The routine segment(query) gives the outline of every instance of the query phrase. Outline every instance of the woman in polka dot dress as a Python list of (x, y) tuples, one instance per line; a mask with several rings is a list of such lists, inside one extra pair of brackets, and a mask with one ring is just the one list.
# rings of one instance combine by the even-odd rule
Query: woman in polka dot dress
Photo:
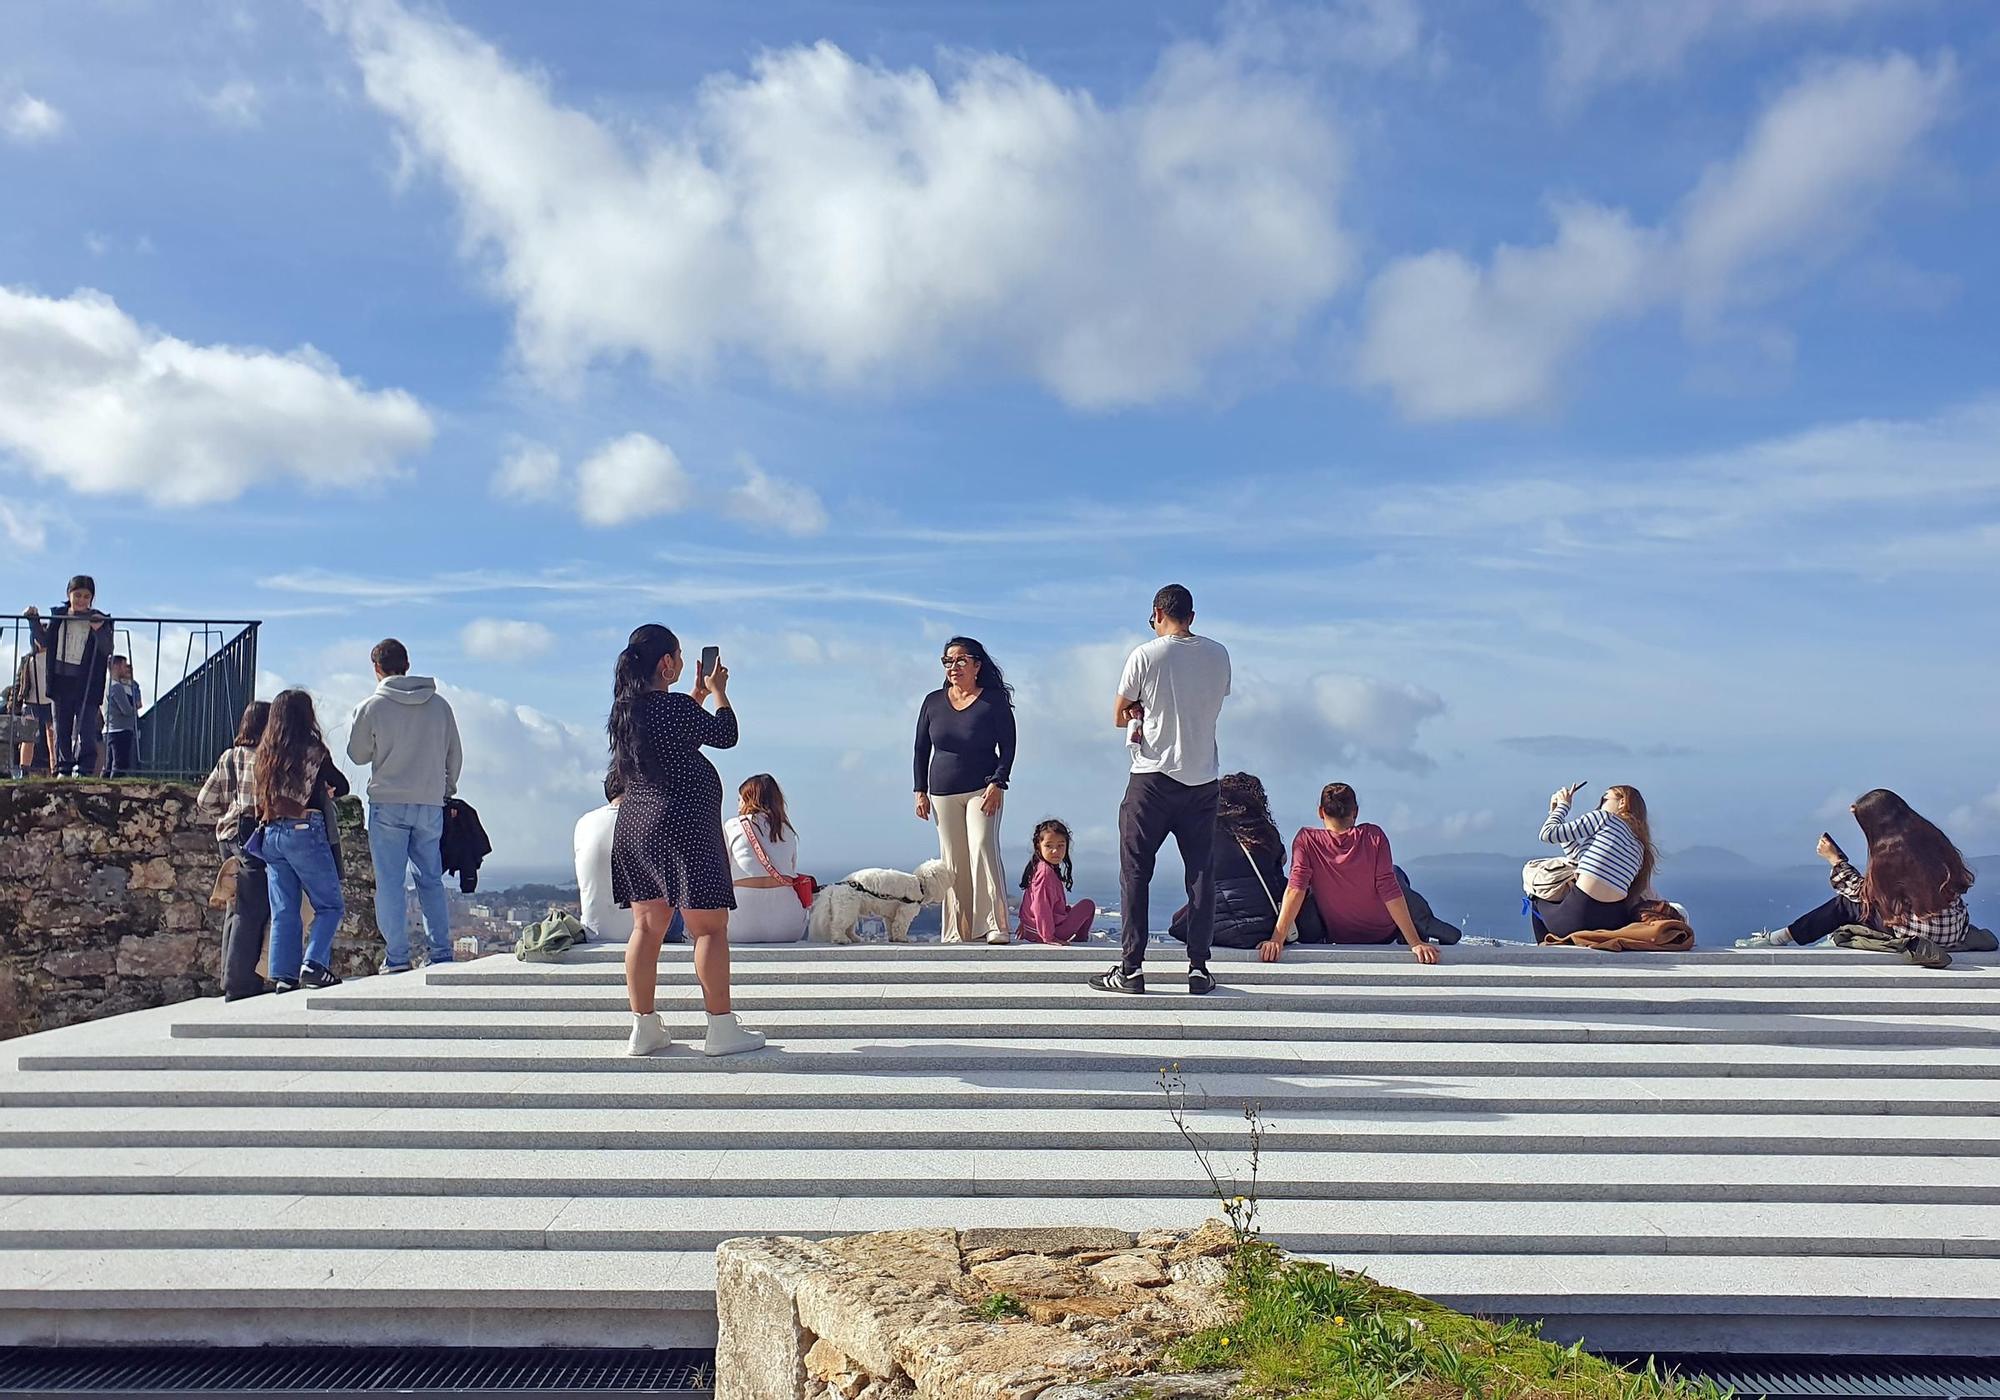
[[(700, 753), (700, 747), (731, 748), (738, 742), (737, 722), (727, 696), (728, 670), (719, 664), (708, 677), (697, 668), (691, 694), (670, 689), (684, 671), (680, 643), (667, 627), (650, 623), (634, 631), (616, 663), (613, 704), (607, 724), (614, 766), (626, 785), (614, 832), (612, 879), (614, 900), (633, 909), (634, 930), (626, 952), (627, 997), (635, 1018), (627, 1053), (641, 1056), (666, 1048), (671, 1041), (655, 1009), (658, 952), (677, 908), (684, 917), (708, 1021), (703, 1051), (712, 1056), (761, 1048), (766, 1037), (741, 1025), (731, 1011), (727, 927), (735, 896), (721, 819), (722, 783), (714, 766)], [(704, 707), (710, 695), (717, 701), (714, 714)]]

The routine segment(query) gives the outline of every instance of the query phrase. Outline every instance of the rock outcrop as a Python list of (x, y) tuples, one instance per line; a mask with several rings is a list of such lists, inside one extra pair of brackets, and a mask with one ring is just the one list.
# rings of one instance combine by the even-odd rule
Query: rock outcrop
[(1162, 1360), (1172, 1342), (1235, 1317), (1223, 1285), (1235, 1240), (1227, 1225), (1213, 1220), (1194, 1232), (1157, 1230), (1134, 1236), (1118, 1230), (1081, 1228), (896, 1231), (814, 1242), (790, 1237), (726, 1241), (717, 1252), (718, 1400), (1069, 1400), (1143, 1393), (1152, 1396), (1221, 1396), (1232, 1377), (1161, 1375)]
[[(0, 1039), (218, 993), (223, 914), (208, 905), (220, 863), (212, 824), (196, 814), (194, 789), (169, 782), (33, 781), (0, 783)], [(334, 970), (343, 976), (366, 975), (379, 960), (381, 946), (373, 909), (373, 878), (360, 801), (343, 801), (341, 831), (343, 878), (348, 910), (335, 944)]]

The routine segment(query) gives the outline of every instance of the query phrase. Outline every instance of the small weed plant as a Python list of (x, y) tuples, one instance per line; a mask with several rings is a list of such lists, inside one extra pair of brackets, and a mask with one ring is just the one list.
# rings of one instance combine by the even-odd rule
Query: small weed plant
[(1188, 1086), (1177, 1061), (1160, 1070), (1157, 1082), (1165, 1098), (1169, 1118), (1195, 1156), (1240, 1247), (1249, 1245), (1258, 1237), (1257, 1216), (1262, 1143), (1266, 1131), (1257, 1102), (1244, 1103), (1242, 1113), (1248, 1129), (1249, 1149), (1246, 1182), (1232, 1173), (1226, 1177), (1215, 1167), (1213, 1148), (1190, 1126)]
[(996, 1321), (1025, 1315), (1027, 1309), (1014, 1294), (1002, 1291), (988, 1295), (977, 1307), (977, 1314), (985, 1320)]

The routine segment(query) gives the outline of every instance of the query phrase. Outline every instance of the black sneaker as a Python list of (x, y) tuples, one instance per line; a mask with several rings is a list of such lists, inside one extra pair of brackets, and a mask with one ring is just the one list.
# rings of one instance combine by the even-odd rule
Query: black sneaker
[(1127, 994), (1143, 994), (1145, 990), (1144, 973), (1127, 974), (1118, 966), (1105, 972), (1091, 978), (1089, 985), (1098, 990)]
[(1188, 975), (1188, 990), (1190, 995), (1205, 995), (1216, 987), (1215, 979), (1206, 966), (1191, 966)]
[(308, 961), (303, 966), (299, 979), (299, 985), (311, 988), (325, 988), (340, 985), (342, 980), (325, 967)]

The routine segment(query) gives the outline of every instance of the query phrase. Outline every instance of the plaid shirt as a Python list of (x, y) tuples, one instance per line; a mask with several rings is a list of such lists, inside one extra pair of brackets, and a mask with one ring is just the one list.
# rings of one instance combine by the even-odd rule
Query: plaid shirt
[(199, 792), (197, 806), (204, 815), (217, 815), (216, 835), (219, 842), (237, 840), (244, 819), (256, 817), (254, 782), (256, 750), (249, 747), (233, 746), (220, 758)]
[[(1899, 935), (1914, 934), (1927, 938), (1941, 948), (1951, 950), (1964, 946), (1970, 923), (1969, 913), (1962, 897), (1955, 897), (1949, 905), (1935, 913), (1919, 916), (1907, 916), (1891, 923), (1882, 931)], [(1833, 867), (1830, 877), (1832, 887), (1855, 907), (1857, 914), (1862, 913), (1863, 877), (1851, 863), (1842, 860)]]

